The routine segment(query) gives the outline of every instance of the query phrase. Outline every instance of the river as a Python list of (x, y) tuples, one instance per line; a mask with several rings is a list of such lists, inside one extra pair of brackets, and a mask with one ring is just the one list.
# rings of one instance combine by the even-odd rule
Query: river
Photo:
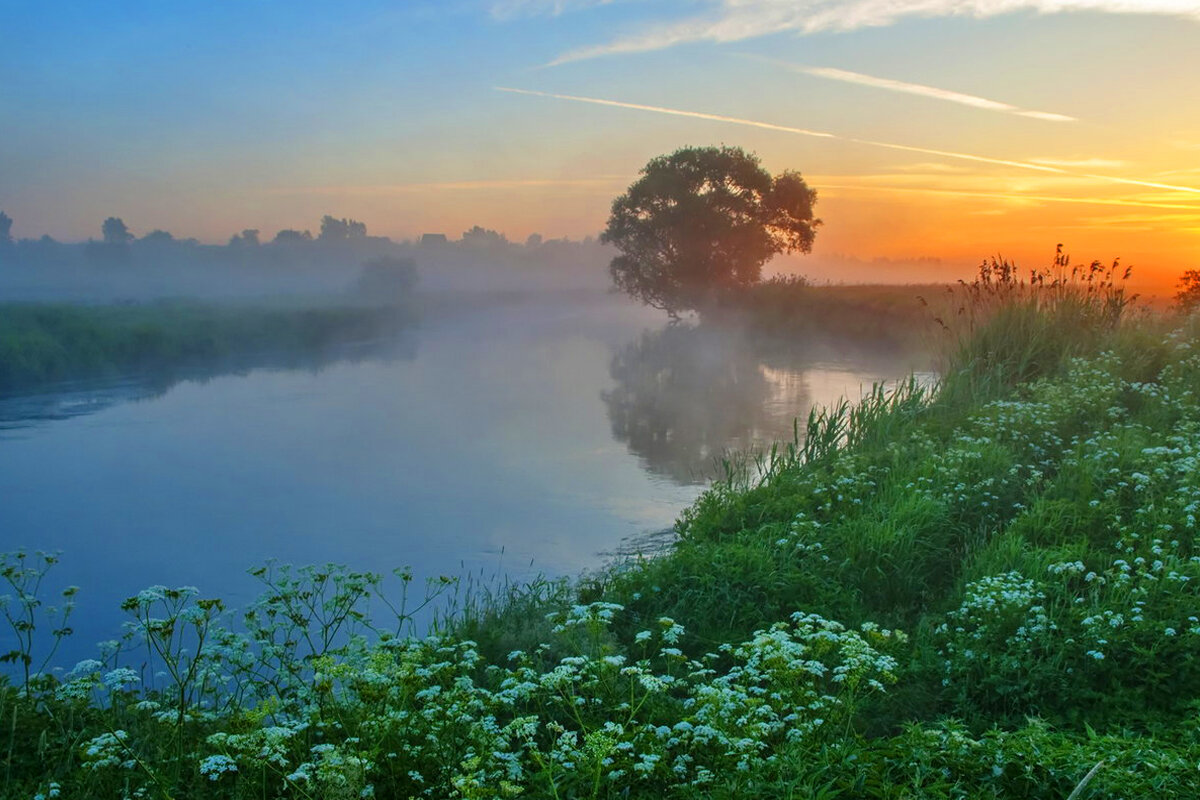
[(139, 379), (77, 385), (0, 401), (0, 549), (62, 550), (47, 586), (79, 585), (73, 635), (58, 663), (93, 655), (96, 642), (120, 635), (122, 599), (151, 584), (188, 585), (242, 607), (262, 588), (246, 571), (271, 559), (292, 564), (336, 563), (379, 573), (409, 565), (419, 581), (441, 575), (521, 580), (536, 575), (568, 575), (601, 565), (615, 552), (635, 549), (673, 522), (716, 473), (721, 453), (791, 439), (793, 419), (844, 396), (855, 399), (874, 382), (902, 377), (908, 368), (895, 358), (831, 344), (794, 343), (765, 349), (734, 333), (668, 325), (660, 314), (611, 295), (570, 295), (486, 303), (424, 319), (407, 338), (319, 363), (245, 368), (162, 384)]

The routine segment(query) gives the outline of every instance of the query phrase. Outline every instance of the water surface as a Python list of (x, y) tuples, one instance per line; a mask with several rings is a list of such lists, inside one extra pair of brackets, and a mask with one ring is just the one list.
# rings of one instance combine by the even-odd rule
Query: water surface
[(884, 356), (803, 342), (765, 348), (736, 333), (667, 325), (656, 313), (611, 296), (572, 295), (550, 300), (518, 299), (428, 317), (405, 341), (300, 368), (247, 369), (164, 384), (133, 378), (0, 401), (0, 550), (18, 547), (64, 551), (52, 584), (81, 586), (74, 638), (63, 659), (91, 655), (93, 643), (120, 633), (120, 600), (151, 584), (189, 585), (242, 606), (261, 588), (245, 571), (270, 559), (297, 564), (339, 563), (380, 573), (409, 564), (420, 580), (442, 574), (564, 575), (595, 567), (639, 537), (668, 528), (713, 475), (722, 452), (791, 438), (793, 422), (815, 403), (829, 403), (905, 373), (904, 365)]

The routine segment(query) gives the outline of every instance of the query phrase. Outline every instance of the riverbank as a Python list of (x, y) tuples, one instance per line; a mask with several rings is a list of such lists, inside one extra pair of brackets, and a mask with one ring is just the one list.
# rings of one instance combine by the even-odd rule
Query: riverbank
[(869, 285), (813, 284), (800, 277), (775, 277), (726, 295), (718, 306), (705, 313), (705, 317), (736, 322), (764, 337), (790, 337), (839, 339), (903, 355), (914, 357), (940, 345), (940, 328), (934, 317), (951, 315), (955, 304), (954, 287), (946, 285)]
[[(234, 625), (218, 604), (188, 590), (148, 589), (125, 604), (132, 625), (126, 654), (78, 666), (73, 673), (24, 678), (0, 695), (9, 761), (3, 793), (23, 797), (58, 786), (59, 796), (244, 797), (496, 797), (1068, 797), (1098, 765), (1078, 797), (1192, 797), (1200, 751), (1194, 719), (1200, 688), (1196, 459), (1200, 454), (1200, 319), (1130, 317), (1118, 292), (1014, 290), (976, 300), (938, 390), (907, 386), (811, 417), (803, 440), (779, 449), (761, 480), (734, 476), (713, 486), (679, 521), (674, 549), (653, 558), (633, 558), (571, 584), (540, 582), (463, 596), (430, 638), (405, 638), (411, 608), (384, 620), (375, 577), (338, 570), (261, 571), (265, 597)], [(22, 603), (46, 566), (30, 558), (5, 561), (17, 630), (69, 627), (32, 602)], [(42, 658), (18, 646), (14, 660), (36, 673)]]
[(411, 322), (415, 314), (406, 307), (326, 302), (278, 304), (214, 303), (180, 300), (118, 305), (9, 303), (0, 305), (0, 396), (43, 388), (56, 383), (137, 374), (164, 375), (213, 368), (221, 364), (239, 362), (244, 366), (286, 355), (318, 356), (338, 346), (371, 341), (395, 332)]

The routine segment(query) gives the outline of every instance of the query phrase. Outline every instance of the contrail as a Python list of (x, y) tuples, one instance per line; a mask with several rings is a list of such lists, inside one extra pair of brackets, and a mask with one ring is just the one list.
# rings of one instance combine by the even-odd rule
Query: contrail
[(902, 187), (875, 185), (847, 184), (839, 184), (820, 182), (820, 189), (828, 190), (882, 191), (1007, 200), (1014, 201), (1031, 201), (1110, 206), (1151, 208), (1194, 211), (1200, 210), (1198, 206), (1179, 203), (1171, 203), (1103, 198), (1077, 198), (1057, 196), (970, 191), (916, 187)]
[(841, 138), (830, 133), (779, 125), (734, 117), (623, 102), (578, 96), (548, 93), (507, 87), (494, 87), (497, 91), (556, 99), (653, 112), (662, 114), (722, 122), (764, 129), (822, 138)]
[(1076, 122), (1076, 118), (1063, 114), (1025, 109), (1008, 103), (936, 87), (869, 75), (830, 67), (812, 67), (779, 60), (754, 56), (744, 56), (751, 59), (792, 71), (817, 77), (890, 91), (916, 95), (986, 110), (1006, 113), (1036, 119), (1059, 122)]
[(720, 122), (819, 138), (835, 139), (869, 146), (990, 164), (1122, 184), (1190, 193), (1200, 194), (1200, 188), (1182, 186), (1095, 174), (1073, 172), (1062, 168), (1028, 162), (993, 158), (971, 154), (840, 136), (830, 133), (779, 125), (735, 117), (589, 97), (544, 92), (506, 87), (494, 87), (497, 91), (598, 105), (644, 111), (662, 114)]

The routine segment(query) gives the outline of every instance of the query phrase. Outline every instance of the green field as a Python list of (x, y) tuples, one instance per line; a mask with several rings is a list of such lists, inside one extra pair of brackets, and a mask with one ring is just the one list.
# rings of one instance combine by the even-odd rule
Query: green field
[(471, 590), (453, 582), (431, 588), (454, 600), (431, 636), (409, 637), (410, 611), (382, 614), (378, 578), (333, 568), (262, 572), (264, 599), (235, 620), (190, 590), (150, 589), (126, 602), (137, 659), (84, 663), (62, 677), (41, 677), (31, 631), (67, 627), (32, 595), (49, 564), (30, 554), (5, 559), (17, 676), (0, 694), (3, 796), (249, 798), (415, 797), (1180, 798), (1196, 797), (1200, 768), (1200, 317), (1132, 315), (1120, 290), (1105, 280), (1031, 286), (992, 275), (955, 295), (965, 311), (945, 332), (947, 368), (934, 391), (912, 384), (812, 416), (802, 440), (774, 451), (764, 476), (731, 475), (708, 490), (677, 522), (678, 542), (666, 553), (622, 562), (577, 580)]

